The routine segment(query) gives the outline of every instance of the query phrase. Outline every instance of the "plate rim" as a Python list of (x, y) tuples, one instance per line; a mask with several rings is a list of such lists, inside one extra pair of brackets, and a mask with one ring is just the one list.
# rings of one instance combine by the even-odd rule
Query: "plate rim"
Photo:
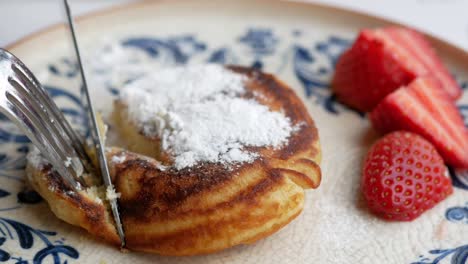
[[(267, 3), (275, 1), (275, 3), (280, 2), (293, 5), (314, 8), (319, 8), (326, 11), (329, 10), (332, 12), (340, 12), (344, 14), (349, 14), (353, 16), (368, 18), (375, 22), (382, 22), (389, 25), (406, 25), (394, 21), (390, 19), (343, 7), (339, 7), (329, 3), (319, 3), (305, 2), (298, 0), (286, 1), (288, 0), (255, 0), (256, 2)], [(123, 10), (131, 8), (136, 8), (147, 5), (153, 5), (155, 6), (162, 3), (169, 3), (169, 0), (144, 0), (129, 3), (121, 4), (99, 10), (93, 11), (77, 17), (76, 19), (78, 23), (91, 20), (100, 15), (109, 15), (113, 13), (117, 13)], [(17, 48), (41, 36), (66, 29), (66, 26), (62, 23), (56, 23), (29, 34), (5, 46), (6, 49), (14, 51)], [(455, 53), (460, 55), (460, 58), (456, 61), (461, 61), (464, 59), (468, 58), (468, 51), (450, 42), (423, 32), (431, 41), (439, 46), (443, 46), (445, 52)], [(84, 254), (85, 250), (79, 252)], [(178, 0), (182, 2), (186, 0)], [(450, 207), (446, 207), (447, 210)]]
[[(332, 3), (316, 2), (307, 2), (299, 0), (254, 0), (252, 1), (265, 3), (270, 2), (281, 2), (285, 4), (298, 5), (319, 8), (336, 12), (346, 13), (351, 15), (364, 17), (384, 24), (409, 27), (413, 28), (415, 27), (393, 20), (393, 19), (342, 6), (338, 6)], [(176, 1), (160, 0), (142, 0), (138, 1), (125, 3), (97, 10), (75, 17), (75, 21), (79, 24), (83, 21), (88, 21), (98, 16), (111, 14), (123, 10), (130, 9), (145, 5), (150, 5), (159, 4), (162, 2), (169, 3), (173, 3)], [(58, 22), (45, 27), (22, 37), (4, 46), (5, 49), (14, 53), (14, 50), (44, 34), (45, 34), (67, 28), (65, 24)], [(427, 32), (423, 29), (417, 28), (416, 30), (422, 33), (429, 38), (430, 42), (441, 48), (450, 50), (468, 61), (468, 51), (461, 47), (443, 38)], [(179, 1), (189, 1), (187, 0), (176, 0)]]

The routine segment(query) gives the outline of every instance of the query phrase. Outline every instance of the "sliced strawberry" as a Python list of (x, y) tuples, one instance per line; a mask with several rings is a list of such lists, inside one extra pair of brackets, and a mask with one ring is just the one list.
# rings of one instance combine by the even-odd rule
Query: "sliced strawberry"
[(378, 131), (385, 133), (397, 130), (408, 130), (419, 134), (434, 144), (446, 162), (451, 165), (458, 168), (468, 168), (468, 132), (463, 123), (463, 120), (458, 110), (447, 94), (442, 90), (438, 88), (437, 82), (430, 78), (418, 78), (407, 87), (399, 89), (386, 97), (370, 114), (370, 118), (373, 125)]
[(417, 31), (408, 28), (398, 27), (389, 27), (384, 29), (383, 29), (392, 39), (406, 49), (421, 62), (430, 73), (440, 84), (451, 98), (454, 100), (458, 99), (461, 95), (462, 91), (459, 86), (438, 57), (435, 51), (425, 37)]
[(430, 75), (437, 79), (441, 89), (445, 89), (452, 99), (458, 98), (461, 94), (460, 88), (444, 67), (429, 44), (422, 35), (412, 30), (401, 28), (392, 27), (383, 29), (369, 30), (362, 30), (353, 46), (340, 57), (335, 68), (335, 74), (332, 81), (332, 87), (339, 100), (351, 107), (364, 111), (370, 111), (388, 94), (401, 86), (406, 85), (417, 77)]
[(439, 120), (448, 131), (460, 142), (468, 140), (463, 118), (458, 109), (451, 100), (449, 96), (444, 91), (434, 88), (439, 86), (435, 79), (427, 77), (425, 78), (419, 78), (415, 80), (408, 85), (408, 91), (421, 100), (422, 104), (426, 106), (430, 113), (434, 115), (435, 119)]
[(388, 94), (403, 84), (407, 84), (417, 76), (413, 72), (401, 66), (401, 64), (383, 42), (375, 38), (374, 33), (370, 30), (362, 30), (353, 46), (340, 57), (336, 65), (334, 77), (332, 81), (332, 87), (339, 100), (351, 107), (363, 111), (369, 111), (383, 99)]

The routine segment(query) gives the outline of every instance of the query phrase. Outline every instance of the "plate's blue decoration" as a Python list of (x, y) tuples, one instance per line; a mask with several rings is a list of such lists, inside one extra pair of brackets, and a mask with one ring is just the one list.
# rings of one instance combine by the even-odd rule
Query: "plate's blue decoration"
[[(22, 181), (22, 170), (24, 169), (26, 162), (25, 156), (29, 150), (29, 139), (11, 122), (5, 117), (1, 115), (0, 122), (0, 127), (8, 129), (0, 129), (0, 144), (14, 144), (16, 147), (16, 151), (11, 153), (0, 153), (0, 178), (4, 178), (16, 181)], [(79, 98), (70, 92), (62, 88), (44, 85), (45, 88), (55, 101), (62, 100), (68, 101), (67, 107), (60, 108), (63, 112), (77, 129), (83, 134), (87, 133), (87, 125), (86, 116), (84, 113), (84, 109)], [(32, 193), (28, 197), (19, 191), (17, 195), (19, 203), (30, 203), (34, 200), (38, 200), (38, 198), (33, 198)], [(49, 67), (49, 70), (55, 72), (55, 74), (65, 74), (68, 78), (71, 74), (71, 71), (61, 70), (55, 66), (53, 67)], [(16, 208), (20, 206), (8, 205), (4, 207), (2, 203), (0, 206), (0, 211), (7, 209)], [(63, 64), (67, 67), (71, 67), (69, 62)], [(11, 191), (2, 189), (3, 192), (13, 193)], [(0, 199), (8, 196), (0, 194)]]
[(2, 198), (10, 195), (11, 194), (7, 191), (0, 189), (0, 198)]
[(462, 80), (458, 80), (460, 79), (456, 78), (457, 80), (458, 83), (459, 81), (460, 87), (463, 89), (461, 90), (465, 90), (468, 89), (468, 81)]
[(466, 264), (468, 260), (468, 244), (466, 245), (451, 249), (438, 249), (429, 251), (430, 256), (426, 257), (427, 256), (420, 256), (420, 260), (416, 262), (410, 264), (438, 264), (446, 260), (450, 260), (450, 264)]
[(14, 128), (16, 127), (14, 125), (7, 117), (0, 113), (0, 143), (8, 143), (12, 142), (17, 143), (28, 143), (29, 139), (24, 135), (20, 133), (16, 133), (14, 132), (19, 132), (19, 130)]
[[(228, 42), (211, 46), (194, 34), (187, 34), (170, 37), (141, 36), (126, 38), (121, 41), (122, 46), (141, 50), (157, 63), (174, 66), (190, 63), (201, 63), (238, 64), (266, 70), (278, 74), (292, 75), (302, 87), (306, 96), (313, 102), (329, 113), (337, 115), (347, 112), (364, 118), (364, 114), (350, 109), (337, 102), (330, 89), (330, 83), (335, 65), (339, 57), (351, 44), (351, 40), (345, 37), (331, 35), (327, 38), (315, 40), (307, 38), (307, 34), (299, 30), (291, 30), (288, 34), (293, 37), (284, 40), (278, 32), (270, 28), (251, 27), (242, 32)], [(70, 245), (64, 244), (64, 240), (51, 241), (57, 232), (38, 230), (18, 221), (0, 217), (0, 263), (7, 262), (19, 264), (34, 264), (52, 260), (54, 264), (66, 263), (79, 257), (78, 251)], [(0, 114), (0, 144), (13, 147), (11, 152), (0, 152), (0, 213), (13, 210), (41, 202), (41, 198), (36, 192), (23, 189), (23, 171), (25, 164), (25, 156), (28, 151), (29, 140), (4, 116)], [(86, 114), (78, 90), (74, 94), (64, 87), (44, 86), (59, 105), (67, 105), (61, 109), (77, 129), (84, 135), (88, 134)], [(468, 245), (450, 249), (428, 251), (429, 257), (421, 256), (417, 264), (436, 264), (448, 259), (453, 264), (466, 264), (468, 253)], [(69, 58), (62, 58), (48, 65), (48, 72), (54, 77), (66, 80), (78, 78), (79, 70), (75, 61)], [(468, 223), (468, 206), (450, 207), (446, 212), (445, 218), (455, 224)], [(468, 171), (451, 171), (454, 186), (468, 190)], [(4, 248), (9, 243), (17, 243), (22, 250), (29, 250), (28, 255), (33, 258), (25, 258), (21, 251), (9, 252)], [(111, 95), (118, 95), (118, 88), (107, 82), (106, 89)], [(468, 122), (468, 105), (459, 106), (467, 124)], [(279, 65), (271, 63), (273, 56), (280, 59)], [(124, 83), (130, 82), (140, 75), (124, 79)], [(461, 82), (461, 86), (464, 90), (468, 89), (468, 82)], [(105, 74), (97, 71), (93, 74)]]
[(461, 207), (455, 207), (449, 208), (446, 212), (446, 216), (447, 220), (454, 222), (456, 222), (468, 224), (468, 202), (464, 207), (460, 206)]
[(254, 68), (261, 69), (264, 67), (264, 62), (261, 60), (265, 57), (276, 53), (276, 47), (279, 42), (279, 38), (275, 35), (271, 29), (265, 28), (251, 28), (242, 36), (238, 38), (239, 42), (247, 46), (249, 55), (254, 57), (254, 61), (249, 65)]
[(25, 204), (35, 204), (40, 202), (43, 200), (41, 196), (36, 192), (32, 190), (25, 189), (25, 190), (18, 192), (17, 197), (18, 203)]
[[(18, 156), (11, 156), (4, 153), (0, 153), (0, 170), (7, 171), (14, 171), (19, 170), (24, 168), (25, 162), (25, 154), (26, 156), (28, 150), (28, 146), (26, 145), (21, 145), (20, 147), (16, 149)], [(29, 139), (27, 142), (16, 142), (14, 141), (12, 142), (24, 144), (25, 143), (29, 143)]]
[[(334, 67), (339, 57), (342, 53), (350, 44), (349, 40), (334, 36), (330, 36), (327, 40), (318, 42), (311, 48), (307, 48), (296, 44), (293, 48), (293, 66), (294, 74), (304, 87), (306, 95), (314, 100), (318, 104), (323, 106), (329, 113), (338, 114), (344, 111), (354, 110), (348, 108), (337, 101), (335, 96), (330, 92), (330, 80), (332, 76)], [(354, 111), (362, 117), (364, 117), (364, 113)]]
[[(456, 187), (466, 190), (468, 190), (468, 170), (457, 170), (450, 168), (449, 167), (449, 171), (452, 179), (453, 186)], [(464, 104), (465, 105), (460, 105), (458, 106), (463, 117), (465, 122), (465, 124), (468, 128), (468, 105)], [(463, 84), (460, 86), (464, 87)], [(465, 86), (468, 87), (468, 84)]]
[(327, 56), (333, 67), (332, 71), (335, 66), (339, 58), (344, 51), (352, 44), (352, 40), (342, 38), (337, 36), (331, 36), (327, 41), (323, 42), (318, 42), (315, 47), (316, 50), (321, 53)]
[[(452, 222), (455, 222), (468, 224), (468, 207), (466, 206), (464, 207), (454, 207), (447, 209), (445, 215), (448, 220)], [(468, 191), (468, 170), (456, 170), (452, 168), (449, 168), (449, 172), (451, 177), (453, 186), (458, 188), (463, 189)], [(468, 105), (460, 105), (459, 108), (464, 118), (466, 126), (468, 126)], [(465, 89), (468, 85), (464, 85), (462, 82), (461, 87)]]
[[(122, 46), (133, 46), (142, 49), (155, 58), (164, 59), (166, 63), (173, 64), (186, 64), (192, 56), (207, 49), (206, 44), (203, 43), (197, 40), (191, 34), (178, 37), (163, 39), (146, 37), (136, 38), (130, 38), (122, 42)], [(160, 57), (164, 56), (164, 58)]]
[[(58, 264), (67, 263), (67, 258), (78, 259), (79, 255), (78, 251), (74, 248), (65, 244), (63, 240), (50, 241), (51, 237), (56, 236), (56, 232), (47, 231), (35, 229), (27, 225), (14, 220), (0, 217), (0, 262), (12, 261), (17, 264), (39, 264), (44, 263), (45, 260), (53, 260), (53, 264)], [(35, 244), (40, 244), (40, 247), (35, 247), (35, 253), (32, 259), (26, 259), (17, 255), (18, 253), (8, 252), (2, 248), (7, 243), (18, 243), (23, 250), (31, 250)]]
[(248, 46), (251, 50), (252, 54), (257, 56), (266, 55), (270, 55), (275, 53), (275, 48), (279, 41), (278, 37), (274, 35), (273, 30), (266, 28), (249, 28), (245, 35), (241, 36), (238, 40)]
[[(72, 105), (61, 109), (64, 113), (66, 115), (71, 118), (72, 123), (78, 128), (87, 126), (85, 115), (83, 115), (83, 106), (79, 98), (63, 88), (54, 87), (45, 85), (44, 87), (49, 93), (54, 100), (60, 100), (62, 97)], [(3, 115), (0, 114), (0, 143), (17, 143), (21, 144), (16, 151), (23, 153), (23, 157), (28, 151), (27, 144), (31, 141), (8, 119)], [(22, 169), (24, 166), (24, 159), (22, 164), (17, 161), (18, 160), (11, 159), (6, 153), (0, 153), (0, 170)]]
[[(238, 38), (238, 42), (211, 49), (205, 44), (192, 35), (185, 35), (173, 38), (136, 37), (123, 40), (121, 45), (141, 49), (165, 65), (179, 65), (189, 63), (194, 60), (199, 61), (199, 57), (204, 58), (200, 61), (224, 64), (241, 64), (256, 68), (263, 69), (269, 56), (274, 54), (282, 58), (282, 62), (275, 73), (283, 73), (285, 66), (289, 64), (293, 65), (293, 73), (304, 88), (306, 95), (329, 112), (336, 114), (350, 109), (338, 103), (328, 87), (336, 62), (341, 54), (352, 43), (349, 39), (333, 36), (321, 41), (313, 43), (309, 46), (304, 46), (298, 42), (281, 49), (278, 48), (281, 39), (270, 29), (260, 28), (249, 28), (246, 33)], [(250, 58), (246, 61), (241, 61), (235, 52), (245, 52), (242, 57)], [(299, 30), (291, 33), (299, 40), (302, 36)], [(114, 94), (118, 94), (118, 88), (109, 86), (108, 89)], [(365, 114), (357, 112), (361, 117)]]
[(75, 61), (68, 58), (62, 58), (62, 59), (58, 61), (56, 65), (52, 64), (51, 63), (48, 67), (50, 73), (59, 76), (63, 76), (68, 78), (72, 78), (78, 75), (79, 71), (79, 67)]
[[(25, 157), (29, 149), (27, 145), (23, 142), (16, 142), (14, 141), (9, 143), (2, 143), (5, 144), (13, 144), (17, 146), (14, 153), (0, 153), (0, 182), (2, 182), (0, 189), (0, 212), (14, 210), (20, 208), (21, 206), (15, 198), (15, 196), (18, 191), (18, 186), (22, 186), (23, 176), (23, 171), (25, 164)], [(11, 134), (16, 133), (12, 131)]]
[(449, 171), (451, 176), (452, 182), (454, 187), (460, 188), (466, 190), (468, 190), (468, 170), (455, 170), (451, 168), (449, 168)]
[(213, 51), (206, 61), (210, 63), (225, 64), (238, 64), (239, 60), (237, 57), (231, 49), (227, 47), (223, 47)]
[[(468, 190), (468, 170), (460, 170), (454, 171), (456, 170), (450, 169), (450, 174), (452, 178), (453, 186), (467, 190)], [(465, 124), (468, 128), (468, 106), (467, 104), (463, 104), (458, 106), (463, 117), (465, 122)], [(463, 83), (462, 82), (461, 87), (465, 89), (468, 87), (468, 83)]]
[[(65, 259), (77, 259), (79, 255), (78, 251), (73, 247), (64, 244), (62, 240), (50, 241), (50, 237), (56, 236), (56, 232), (44, 231), (36, 229), (15, 220), (0, 217), (0, 262), (11, 262), (17, 264), (34, 264), (49, 263), (60, 264), (69, 262)], [(0, 153), (0, 179), (7, 181), (2, 183), (0, 190), (0, 212), (5, 212), (21, 208), (23, 204), (34, 204), (39, 202), (43, 199), (35, 192), (30, 190), (24, 190), (23, 181), (23, 170), (26, 162), (25, 157), (29, 149), (29, 139), (5, 117), (1, 115), (0, 120), (0, 144), (14, 144), (16, 152), (7, 153)], [(61, 108), (75, 127), (82, 130), (82, 133), (86, 134), (86, 117), (83, 113), (83, 107), (78, 97), (65, 89), (57, 87), (47, 86), (43, 86), (56, 101), (63, 100), (67, 101), (67, 107)], [(61, 61), (65, 67), (49, 67), (49, 71), (57, 75), (62, 74), (68, 78), (76, 77), (76, 70), (71, 69), (74, 64), (67, 60)], [(31, 259), (27, 259), (19, 252), (8, 252), (1, 247), (7, 243), (18, 243), (23, 250), (34, 250), (34, 257)], [(13, 189), (3, 189), (5, 185)], [(15, 183), (9, 186), (10, 181)]]

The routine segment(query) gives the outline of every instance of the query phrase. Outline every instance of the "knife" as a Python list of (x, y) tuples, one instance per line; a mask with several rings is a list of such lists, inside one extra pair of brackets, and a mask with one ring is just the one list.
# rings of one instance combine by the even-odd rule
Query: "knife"
[[(77, 41), (73, 20), (68, 2), (68, 0), (64, 0), (64, 4), (68, 20), (68, 24), (71, 34), (76, 57), (79, 68), (82, 84), (88, 111), (90, 118), (90, 122), (89, 122), (92, 140), (93, 143), (91, 147), (94, 148), (96, 154), (99, 161), (100, 168), (103, 181), (107, 189), (112, 188), (114, 191), (114, 187), (111, 181), (104, 147), (103, 138), (97, 124), (96, 113), (92, 104), (84, 70)], [(117, 230), (121, 243), (122, 249), (125, 245), (125, 236), (119, 212), (116, 198), (108, 198)]]

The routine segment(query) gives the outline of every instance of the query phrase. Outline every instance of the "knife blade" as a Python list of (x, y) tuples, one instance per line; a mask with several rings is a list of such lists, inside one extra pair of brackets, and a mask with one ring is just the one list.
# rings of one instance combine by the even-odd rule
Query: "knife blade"
[[(98, 158), (103, 181), (107, 189), (111, 188), (114, 190), (110, 175), (104, 148), (103, 137), (98, 127), (96, 113), (92, 104), (85, 74), (76, 36), (74, 24), (70, 8), (67, 0), (64, 0), (64, 4), (66, 12), (69, 27), (80, 73), (82, 84), (88, 111), (90, 122), (89, 122), (92, 140), (93, 144), (92, 145)], [(125, 245), (125, 236), (119, 212), (116, 198), (108, 198), (117, 230), (121, 243), (122, 249)]]

